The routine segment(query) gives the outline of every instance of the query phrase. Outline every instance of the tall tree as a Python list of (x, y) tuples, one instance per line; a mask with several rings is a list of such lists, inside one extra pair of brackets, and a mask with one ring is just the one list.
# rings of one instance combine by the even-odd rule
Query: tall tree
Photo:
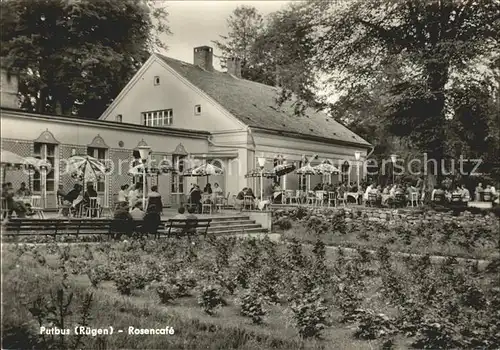
[(7, 67), (21, 76), (20, 91), (23, 108), (41, 113), (76, 114), (93, 118), (97, 118), (112, 101), (146, 59), (153, 48), (165, 45), (157, 38), (160, 33), (170, 33), (166, 20), (168, 14), (164, 7), (160, 7), (148, 0), (124, 0), (120, 1), (108, 0), (93, 1), (51, 0), (38, 1), (24, 0), (6, 0), (1, 3), (0, 13), (3, 26), (0, 53)]
[(256, 39), (260, 36), (264, 28), (264, 24), (262, 16), (255, 7), (251, 6), (241, 5), (236, 8), (227, 20), (228, 31), (228, 35), (220, 35), (221, 40), (212, 41), (221, 52), (221, 66), (225, 69), (227, 60), (233, 57), (237, 57), (241, 59), (242, 77), (249, 80), (265, 82), (262, 76), (258, 63), (254, 60), (255, 56), (252, 50)]
[[(314, 55), (306, 58), (310, 67), (306, 74), (315, 69), (324, 74), (336, 73), (335, 78), (330, 81), (338, 91), (348, 91), (362, 85), (374, 89), (381, 76), (387, 76), (387, 67), (397, 65), (397, 72), (404, 73), (389, 90), (390, 94), (387, 111), (391, 115), (392, 131), (398, 136), (409, 138), (414, 146), (438, 161), (444, 157), (445, 149), (448, 87), (454, 75), (461, 74), (476, 66), (479, 60), (488, 59), (493, 51), (498, 51), (500, 34), (500, 2), (496, 0), (472, 1), (442, 0), (438, 1), (416, 0), (399, 1), (389, 0), (355, 0), (347, 2), (336, 2), (314, 1), (308, 3), (309, 12), (316, 14), (302, 19), (314, 27), (313, 35), (308, 36), (302, 45), (314, 47)], [(298, 77), (283, 81), (284, 86), (290, 88), (307, 99), (310, 95), (306, 85), (300, 84), (306, 88), (298, 89), (295, 85)]]

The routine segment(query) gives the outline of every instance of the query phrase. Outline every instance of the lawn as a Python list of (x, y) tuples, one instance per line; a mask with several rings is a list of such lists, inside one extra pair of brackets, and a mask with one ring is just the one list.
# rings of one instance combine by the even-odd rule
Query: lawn
[[(193, 242), (174, 240), (160, 242), (139, 240), (88, 245), (4, 245), (3, 266), (3, 348), (65, 349), (70, 348), (100, 349), (109, 348), (146, 349), (272, 349), (367, 349), (377, 347), (475, 347), (494, 348), (499, 345), (499, 313), (498, 266), (493, 263), (481, 270), (475, 265), (461, 265), (451, 258), (441, 265), (432, 265), (428, 259), (395, 259), (383, 248), (374, 257), (363, 252), (346, 256), (341, 251), (327, 250), (320, 241), (313, 247), (304, 247), (296, 242), (291, 244), (276, 243), (268, 240), (221, 238)], [(121, 334), (90, 336), (38, 336), (39, 326), (50, 324), (63, 328), (77, 324), (126, 330)], [(127, 335), (128, 326), (148, 328), (173, 327), (174, 335)], [(72, 292), (73, 299), (67, 303)]]

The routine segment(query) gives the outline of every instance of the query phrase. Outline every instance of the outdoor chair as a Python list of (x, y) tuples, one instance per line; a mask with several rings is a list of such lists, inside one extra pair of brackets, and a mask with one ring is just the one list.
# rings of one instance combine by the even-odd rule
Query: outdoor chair
[(347, 204), (347, 193), (345, 193), (341, 196), (339, 193), (336, 200), (340, 203), (338, 204), (343, 203), (344, 206), (348, 205)]
[(227, 196), (225, 197), (223, 202), (224, 206), (229, 206), (229, 204), (230, 192), (227, 192)]
[(281, 204), (287, 204), (287, 192), (285, 190), (281, 190), (283, 191), (280, 191), (281, 195)]
[(410, 199), (409, 197), (411, 207), (414, 207), (414, 203), (416, 207), (417, 205), (418, 207), (418, 200), (419, 196), (417, 192), (412, 192), (410, 195)]
[(225, 202), (226, 198), (222, 196), (217, 196), (215, 199), (215, 210), (219, 212), (222, 212), (224, 208), (225, 204)]
[(306, 201), (307, 205), (315, 205), (316, 201), (316, 196), (314, 192), (312, 191), (308, 191), (307, 193), (307, 197)]
[(293, 190), (286, 190), (285, 193), (284, 197), (285, 199), (285, 203), (283, 204), (292, 204), (293, 198), (294, 200), (295, 191)]
[(201, 213), (203, 214), (205, 211), (207, 208), (210, 215), (212, 212), (212, 203), (210, 195), (202, 195), (202, 209)]
[(298, 190), (294, 191), (292, 191), (290, 198), (290, 204), (293, 204), (295, 201), (295, 204), (299, 204), (301, 199), (300, 196), (300, 191)]
[(90, 197), (89, 200), (88, 205), (86, 208), (85, 213), (85, 217), (90, 218), (95, 217), (99, 218), (100, 216), (99, 198), (97, 197)]
[(254, 200), (252, 196), (244, 196), (243, 207), (245, 208), (254, 209)]
[(369, 193), (368, 195), (368, 199), (366, 204), (371, 207), (376, 206), (377, 200), (377, 195), (374, 193)]
[(44, 210), (43, 211), (42, 201), (42, 197), (37, 195), (33, 195), (35, 196), (31, 196), (31, 202), (30, 200), (31, 210), (41, 219), (45, 219)]
[(336, 194), (335, 192), (329, 191), (328, 194), (328, 207), (330, 207), (333, 202), (333, 204), (334, 208), (336, 205)]
[(315, 194), (316, 198), (315, 203), (315, 205), (319, 206), (323, 206), (324, 201), (325, 191), (316, 191)]

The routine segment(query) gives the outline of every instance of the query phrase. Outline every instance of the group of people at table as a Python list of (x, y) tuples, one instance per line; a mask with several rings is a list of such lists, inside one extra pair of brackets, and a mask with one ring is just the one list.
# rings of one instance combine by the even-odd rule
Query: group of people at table
[[(470, 192), (464, 184), (457, 185), (451, 190), (439, 185), (435, 187), (430, 191), (426, 191), (423, 179), (421, 178), (412, 183), (394, 184), (383, 186), (376, 183), (363, 183), (358, 186), (354, 184), (342, 183), (335, 185), (328, 183), (319, 183), (310, 191), (303, 190), (293, 191), (284, 191), (276, 181), (266, 189), (263, 194), (264, 199), (256, 198), (251, 188), (246, 187), (239, 192), (235, 199), (235, 207), (241, 209), (246, 207), (264, 209), (269, 203), (286, 204), (292, 202), (291, 197), (298, 204), (307, 204), (310, 199), (322, 198), (323, 204), (327, 204), (333, 198), (346, 200), (349, 195), (360, 204), (371, 204), (389, 206), (393, 204), (409, 205), (421, 203), (427, 200), (436, 203), (467, 203), (472, 200)], [(498, 204), (499, 196), (494, 186), (488, 184), (484, 189), (480, 182), (474, 192), (476, 201), (490, 201)], [(290, 196), (287, 192), (292, 193)]]

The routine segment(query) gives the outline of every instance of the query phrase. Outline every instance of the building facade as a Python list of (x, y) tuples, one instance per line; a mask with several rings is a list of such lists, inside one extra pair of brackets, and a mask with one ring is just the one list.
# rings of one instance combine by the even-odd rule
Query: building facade
[[(217, 182), (226, 193), (235, 194), (244, 187), (250, 186), (258, 193), (260, 184), (259, 179), (244, 177), (247, 172), (258, 167), (257, 157), (266, 157), (266, 169), (284, 162), (293, 163), (300, 167), (303, 156), (319, 156), (313, 163), (328, 159), (345, 172), (325, 179), (321, 176), (311, 176), (310, 181), (311, 186), (323, 181), (333, 182), (344, 181), (355, 182), (364, 176), (363, 166), (355, 160), (354, 152), (360, 152), (362, 162), (371, 148), (370, 144), (320, 111), (307, 110), (303, 116), (295, 116), (292, 102), (279, 106), (275, 104), (276, 88), (241, 79), (241, 68), (237, 59), (231, 60), (227, 74), (213, 70), (211, 47), (203, 46), (194, 49), (193, 65), (156, 54), (151, 56), (98, 120), (70, 117), (41, 115), (18, 110), (14, 99), (17, 89), (15, 77), (2, 78), (1, 148), (24, 157), (36, 156), (55, 164), (50, 172), (38, 172), (28, 174), (20, 170), (7, 171), (6, 180), (18, 184), (23, 181), (29, 183), (34, 192), (46, 198), (46, 207), (56, 207), (56, 191), (60, 184), (67, 192), (76, 180), (64, 171), (64, 162), (73, 154), (88, 154), (108, 162), (110, 172), (96, 184), (99, 193), (108, 203), (112, 202), (121, 185), (137, 181), (127, 173), (134, 159), (133, 152), (140, 145), (147, 144), (152, 150), (152, 158), (157, 162), (165, 160), (181, 170), (207, 161), (224, 169), (224, 175), (199, 178), (185, 177), (175, 174), (152, 176), (147, 185), (157, 184), (166, 203), (175, 205), (183, 201), (193, 182), (203, 187), (207, 182)], [(296, 189), (305, 185), (307, 181), (305, 177), (292, 173), (279, 179), (283, 188)], [(263, 186), (268, 186), (270, 180), (266, 180)]]

